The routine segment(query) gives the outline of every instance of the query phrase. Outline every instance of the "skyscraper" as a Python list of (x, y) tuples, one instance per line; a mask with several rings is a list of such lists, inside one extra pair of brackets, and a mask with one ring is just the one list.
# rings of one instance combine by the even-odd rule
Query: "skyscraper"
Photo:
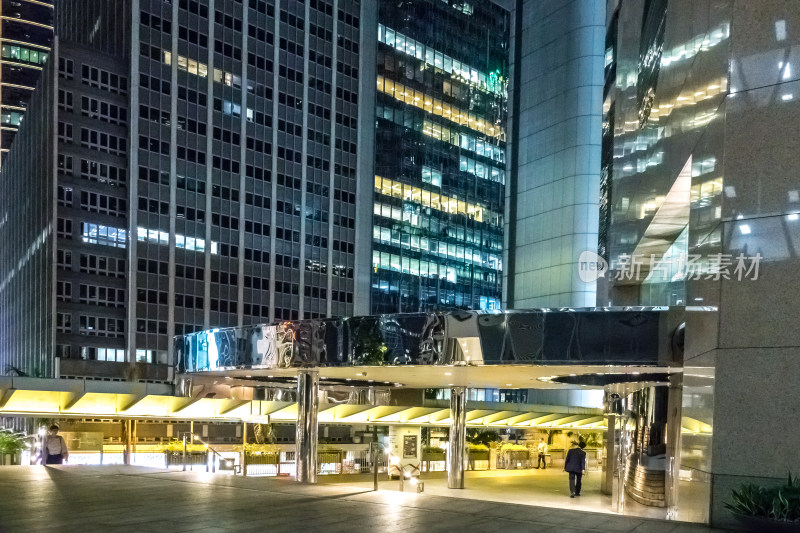
[(574, 265), (583, 251), (595, 251), (597, 246), (598, 204), (597, 199), (600, 175), (601, 115), (605, 5), (604, 0), (575, 0), (556, 2), (526, 0), (516, 3), (512, 93), (512, 144), (510, 168), (514, 178), (507, 189), (509, 213), (508, 218), (506, 285), (505, 297), (509, 308), (590, 306), (595, 304), (595, 284), (582, 281)]
[(47, 1), (15, 0), (1, 0), (0, 5), (0, 42), (2, 47), (0, 57), (0, 163), (9, 149), (24, 116), (28, 101), (49, 55), (53, 36), (53, 3)]
[(371, 307), (373, 313), (404, 312), (444, 309), (499, 309), (501, 299), (504, 201), (506, 181), (506, 126), (508, 93), (510, 12), (495, 3), (419, 0), (408, 2), (378, 2), (377, 80), (372, 254)]
[(687, 431), (681, 436), (680, 493), (705, 509), (699, 516), (676, 515), (725, 527), (737, 527), (723, 507), (733, 489), (746, 482), (778, 484), (795, 462), (795, 452), (778, 444), (771, 453), (757, 453), (754, 438), (782, 425), (789, 428), (787, 438), (799, 436), (794, 416), (800, 367), (796, 349), (800, 342), (796, 319), (800, 291), (795, 280), (800, 239), (800, 186), (792, 170), (799, 164), (794, 129), (800, 115), (798, 75), (793, 56), (800, 38), (795, 30), (800, 19), (795, 5), (754, 3), (743, 1), (686, 3), (666, 0), (643, 2), (610, 2), (606, 43), (601, 236), (600, 251), (609, 262), (608, 282), (598, 287), (598, 305), (667, 305), (685, 308), (685, 331), (682, 416), (702, 421), (712, 430), (703, 437)]
[[(40, 358), (43, 374), (67, 376), (98, 375), (110, 378), (166, 379), (172, 336), (186, 331), (284, 319), (353, 314), (354, 302), (356, 178), (358, 155), (358, 99), (364, 82), (359, 75), (360, 4), (352, 1), (335, 9), (333, 1), (225, 2), (123, 3), (93, 0), (58, 3), (56, 60), (37, 91), (42, 115), (22, 129), (26, 150), (38, 147), (39, 158), (29, 158), (31, 151), (12, 151), (3, 183), (1, 235), (7, 253), (2, 264), (2, 361), (30, 372)], [(36, 212), (35, 225), (29, 215), (30, 205), (53, 206)], [(19, 303), (37, 297), (35, 304)]]

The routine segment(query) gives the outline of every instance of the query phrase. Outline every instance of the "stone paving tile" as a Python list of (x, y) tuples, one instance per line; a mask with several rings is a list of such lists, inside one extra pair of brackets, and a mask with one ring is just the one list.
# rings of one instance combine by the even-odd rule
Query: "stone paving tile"
[(364, 488), (335, 485), (305, 486), (283, 479), (247, 478), (191, 472), (167, 472), (137, 467), (107, 467), (50, 468), (30, 467), (0, 467), (0, 533), (23, 531), (52, 531), (62, 533), (93, 531), (138, 532), (162, 531), (187, 532), (270, 531), (337, 533), (351, 531), (411, 532), (482, 531), (600, 532), (707, 533), (713, 531), (705, 527), (594, 513), (431, 495), (390, 491), (373, 492)]

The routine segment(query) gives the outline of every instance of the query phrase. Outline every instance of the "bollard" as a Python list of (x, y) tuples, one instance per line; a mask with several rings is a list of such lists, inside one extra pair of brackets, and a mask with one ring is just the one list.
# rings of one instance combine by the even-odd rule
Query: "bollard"
[(183, 469), (184, 473), (186, 471), (187, 461), (187, 449), (186, 436), (184, 433), (183, 438), (183, 453), (182, 457), (183, 461)]

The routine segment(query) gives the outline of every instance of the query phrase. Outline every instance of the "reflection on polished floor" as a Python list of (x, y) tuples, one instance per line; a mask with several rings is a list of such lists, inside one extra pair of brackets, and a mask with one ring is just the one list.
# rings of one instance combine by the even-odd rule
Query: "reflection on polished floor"
[[(423, 473), (422, 478), (425, 494), (546, 507), (604, 513), (613, 513), (611, 496), (600, 494), (600, 471), (591, 471), (583, 477), (582, 495), (578, 498), (569, 498), (568, 475), (559, 468), (550, 468), (543, 470), (534, 469), (467, 471), (465, 477), (465, 488), (460, 490), (448, 489), (446, 472)], [(647, 507), (632, 501), (627, 501), (624, 515), (660, 519), (665, 518), (665, 509)], [(320, 483), (339, 483), (361, 488), (373, 488), (371, 477), (360, 474), (356, 483), (354, 475), (346, 476), (319, 476)], [(400, 486), (399, 481), (389, 481), (384, 474), (379, 478), (379, 489), (398, 491)], [(407, 481), (404, 484), (404, 492), (415, 492), (416, 487)]]
[(621, 532), (654, 533), (709, 533), (714, 531), (703, 526), (569, 510), (554, 509), (440, 496), (427, 492), (421, 494), (367, 489), (339, 484), (301, 485), (287, 478), (243, 478), (238, 476), (185, 472), (167, 472), (153, 468), (114, 466), (66, 466), (51, 467), (0, 467), (0, 531), (7, 533), (22, 531), (82, 531), (149, 532), (153, 531), (238, 532), (246, 531), (343, 533), (353, 531), (410, 532), (423, 531), (430, 533), (457, 531), (526, 531), (572, 533), (617, 533)]

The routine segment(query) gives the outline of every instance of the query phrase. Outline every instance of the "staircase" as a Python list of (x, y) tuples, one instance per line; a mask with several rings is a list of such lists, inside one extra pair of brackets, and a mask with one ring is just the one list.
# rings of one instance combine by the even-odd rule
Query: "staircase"
[(639, 463), (637, 455), (634, 455), (628, 459), (628, 470), (626, 482), (626, 492), (629, 497), (635, 501), (643, 505), (655, 507), (665, 507), (665, 471), (661, 469), (649, 468)]

